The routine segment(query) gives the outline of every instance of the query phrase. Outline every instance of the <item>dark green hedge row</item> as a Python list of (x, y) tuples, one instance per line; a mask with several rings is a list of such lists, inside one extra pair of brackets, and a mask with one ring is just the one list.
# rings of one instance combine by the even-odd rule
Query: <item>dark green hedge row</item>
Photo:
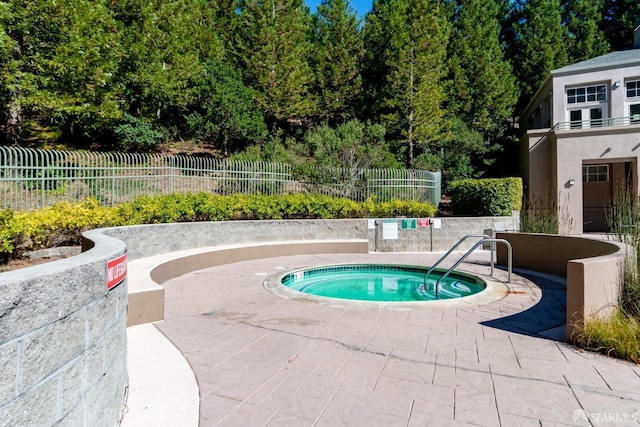
[(373, 200), (357, 202), (346, 199), (314, 194), (266, 195), (249, 196), (240, 194), (227, 196), (200, 193), (196, 194), (175, 194), (151, 197), (141, 197), (134, 201), (114, 207), (101, 207), (95, 199), (76, 203), (64, 202), (40, 210), (25, 212), (15, 212), (8, 210), (0, 210), (0, 263), (25, 252), (54, 246), (79, 244), (82, 232), (89, 229), (112, 226), (179, 222), (240, 220), (289, 219), (385, 218), (402, 216), (411, 217), (432, 217), (437, 209), (432, 204), (413, 201), (394, 201), (378, 203)]
[(451, 198), (452, 211), (455, 215), (468, 216), (510, 216), (512, 210), (520, 210), (522, 205), (523, 187), (521, 178), (510, 178), (476, 179), (467, 179), (454, 181), (450, 184), (449, 191)]

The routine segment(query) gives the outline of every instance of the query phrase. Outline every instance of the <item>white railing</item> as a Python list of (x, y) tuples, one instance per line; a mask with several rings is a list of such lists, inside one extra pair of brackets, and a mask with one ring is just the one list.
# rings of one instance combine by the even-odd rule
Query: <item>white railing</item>
[(395, 199), (427, 201), (438, 205), (440, 198), (441, 172), (398, 169), (371, 169), (351, 170), (332, 168), (298, 167), (286, 164), (259, 162), (234, 162), (206, 157), (119, 153), (103, 153), (80, 151), (62, 151), (7, 147), (0, 147), (0, 208), (18, 210), (36, 209), (61, 201), (74, 201), (94, 198), (106, 206), (132, 200), (142, 195), (207, 192), (218, 194), (286, 194), (300, 192), (318, 193), (363, 200), (374, 195), (379, 202)]
[(537, 140), (529, 149), (530, 152), (539, 144), (549, 138), (549, 135), (558, 131), (565, 131), (587, 129), (599, 129), (609, 127), (614, 127), (636, 125), (640, 125), (640, 115), (634, 115), (634, 116), (615, 118), (608, 118), (588, 120), (584, 120), (565, 122), (560, 122), (556, 124), (544, 135)]
[(582, 120), (566, 122), (559, 122), (553, 127), (552, 131), (559, 131), (581, 129), (595, 128), (612, 127), (619, 126), (640, 125), (640, 114), (628, 117), (595, 119), (587, 120)]

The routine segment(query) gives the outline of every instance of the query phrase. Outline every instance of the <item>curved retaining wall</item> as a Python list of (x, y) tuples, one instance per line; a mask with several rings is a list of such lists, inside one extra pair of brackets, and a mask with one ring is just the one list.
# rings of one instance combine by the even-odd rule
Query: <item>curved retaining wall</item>
[(379, 251), (445, 251), (465, 234), (481, 232), (499, 221), (508, 229), (513, 229), (516, 219), (509, 217), (490, 218), (443, 218), (441, 228), (398, 229), (398, 239), (384, 239), (381, 222), (371, 229), (366, 219), (348, 220), (251, 221), (167, 224), (95, 230), (85, 233), (84, 252), (78, 256), (25, 269), (0, 273), (0, 420), (0, 424), (13, 426), (42, 425), (117, 425), (122, 413), (127, 383), (126, 361), (127, 280), (111, 291), (106, 291), (106, 263), (128, 251), (128, 259), (133, 260), (176, 251), (214, 246), (289, 240), (366, 239), (369, 250), (374, 251), (377, 235)]
[(47, 426), (56, 424), (73, 426), (88, 425), (115, 425), (121, 417), (126, 387), (126, 347), (127, 285), (126, 280), (110, 291), (106, 291), (106, 265), (108, 260), (116, 258), (127, 251), (124, 243), (95, 231), (85, 233), (90, 250), (74, 257), (33, 267), (0, 274), (0, 424), (8, 426)]
[[(566, 277), (567, 294), (566, 309), (567, 339), (571, 341), (582, 332), (584, 324), (595, 317), (607, 318), (611, 316), (618, 304), (626, 254), (624, 245), (614, 242), (583, 237), (521, 233), (497, 233), (496, 237), (510, 242), (513, 250), (513, 266), (545, 273)], [(504, 245), (497, 245), (497, 260), (499, 264), (506, 265), (507, 254)]]

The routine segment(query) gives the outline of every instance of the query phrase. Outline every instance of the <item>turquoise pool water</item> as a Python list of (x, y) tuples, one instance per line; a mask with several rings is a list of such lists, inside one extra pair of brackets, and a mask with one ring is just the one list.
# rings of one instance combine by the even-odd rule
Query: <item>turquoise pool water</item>
[[(438, 279), (445, 273), (441, 270), (435, 269), (429, 276), (425, 288), (425, 278), (428, 268), (409, 266), (385, 265), (366, 265), (352, 264), (344, 265), (325, 266), (292, 272), (282, 277), (282, 284), (292, 289), (309, 294), (326, 297), (357, 300), (393, 302), (398, 301), (422, 301), (435, 300), (435, 286)], [(482, 291), (486, 285), (482, 280), (473, 276), (457, 272), (453, 272), (440, 283), (438, 295), (438, 300), (465, 297)]]

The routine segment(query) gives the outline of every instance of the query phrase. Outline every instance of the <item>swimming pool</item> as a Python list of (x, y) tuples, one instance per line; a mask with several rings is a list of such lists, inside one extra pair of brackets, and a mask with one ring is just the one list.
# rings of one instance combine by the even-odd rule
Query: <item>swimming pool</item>
[(454, 271), (439, 283), (436, 296), (436, 284), (445, 271), (436, 269), (425, 280), (425, 276), (429, 269), (427, 267), (395, 265), (359, 264), (347, 264), (343, 265), (331, 265), (293, 271), (280, 278), (283, 285), (293, 290), (321, 297), (364, 301), (397, 302), (443, 300), (470, 296), (484, 290), (487, 284), (478, 277)]

